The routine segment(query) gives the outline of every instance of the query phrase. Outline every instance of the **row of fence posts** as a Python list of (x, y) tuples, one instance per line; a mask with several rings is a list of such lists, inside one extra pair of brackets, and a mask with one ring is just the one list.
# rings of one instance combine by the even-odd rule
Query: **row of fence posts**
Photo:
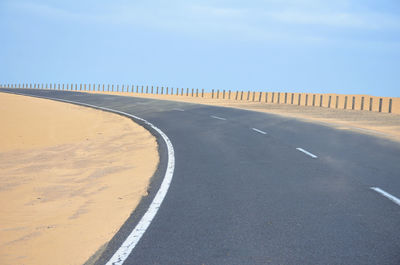
[[(0, 88), (13, 88), (42, 89), (57, 90), (80, 91), (87, 91), (110, 92), (126, 92), (148, 94), (173, 95), (179, 95), (179, 88), (176, 88), (176, 93), (174, 93), (174, 88), (166, 87), (164, 91), (164, 87), (145, 86), (123, 85), (121, 87), (121, 91), (119, 85), (110, 84), (104, 85), (106, 84), (78, 84), (59, 84), (35, 84), (12, 84), (0, 85)], [(181, 90), (181, 96), (185, 95), (195, 97), (193, 96), (199, 97), (199, 89), (191, 89), (191, 92), (188, 87), (185, 92), (183, 88)], [(201, 91), (201, 97), (204, 97), (204, 88)]]
[[(59, 90), (78, 91), (120, 92), (165, 95), (179, 95), (179, 91), (179, 88), (176, 88), (176, 93), (174, 94), (174, 88), (162, 87), (147, 86), (122, 85), (120, 90), (119, 85), (109, 84), (78, 84), (42, 84), (33, 83), (29, 84), (1, 84), (0, 88), (18, 88), (41, 89)], [(222, 97), (220, 97), (220, 90), (211, 89), (211, 99), (226, 99), (231, 100), (234, 93), (234, 100), (246, 101), (261, 102), (263, 97), (266, 103), (288, 104), (301, 106), (301, 98), (302, 94), (298, 93), (297, 102), (294, 102), (295, 97), (295, 93), (271, 92), (263, 92), (239, 91), (233, 92), (230, 90), (222, 90)], [(186, 88), (186, 91), (181, 87), (180, 95), (183, 96), (199, 97), (199, 89), (193, 89)], [(309, 105), (309, 94), (305, 94), (305, 106), (317, 106), (316, 101), (316, 95), (312, 93), (312, 103)], [(332, 96), (328, 95), (328, 106), (323, 106), (324, 95), (319, 95), (320, 97), (318, 107), (324, 107), (331, 108)], [(344, 100), (343, 109), (348, 109), (349, 104), (348, 100), (349, 96), (345, 96)], [(355, 111), (355, 96), (351, 96), (351, 109)], [(372, 111), (373, 105), (373, 97), (369, 97), (369, 111)], [(388, 107), (388, 113), (392, 113), (392, 100), (390, 97)], [(364, 105), (365, 97), (361, 97), (360, 110), (364, 110)], [(379, 112), (383, 111), (382, 98), (379, 98)], [(336, 96), (335, 104), (335, 108), (339, 109), (339, 96)], [(201, 89), (201, 98), (204, 98), (205, 94), (204, 89)], [(271, 93), (271, 100), (268, 102), (268, 93)], [(281, 95), (285, 98), (281, 101)], [(258, 92), (258, 98), (256, 95)]]

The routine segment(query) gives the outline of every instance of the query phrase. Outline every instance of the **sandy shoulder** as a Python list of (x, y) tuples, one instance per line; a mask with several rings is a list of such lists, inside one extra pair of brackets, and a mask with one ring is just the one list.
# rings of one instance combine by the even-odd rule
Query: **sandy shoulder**
[(148, 131), (126, 118), (109, 113), (64, 103), (40, 99), (0, 93), (0, 205), (0, 264), (82, 264), (103, 245), (111, 239), (146, 193), (150, 178), (154, 174), (159, 160), (156, 140)]
[(221, 106), (262, 112), (299, 119), (308, 122), (317, 123), (343, 130), (350, 130), (359, 133), (367, 134), (395, 141), (400, 142), (400, 114), (393, 114), (354, 110), (346, 110), (320, 107), (302, 106), (295, 105), (258, 102), (246, 101), (248, 100), (239, 101), (223, 99), (212, 99), (208, 93), (205, 98), (197, 97), (174, 95), (158, 95), (134, 93), (110, 92), (97, 92), (91, 91), (88, 93), (98, 93), (111, 94), (125, 96), (129, 96), (167, 100), (217, 106)]

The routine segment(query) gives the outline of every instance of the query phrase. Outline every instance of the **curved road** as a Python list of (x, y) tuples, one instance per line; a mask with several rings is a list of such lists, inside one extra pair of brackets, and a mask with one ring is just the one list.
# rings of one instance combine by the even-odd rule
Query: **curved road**
[[(160, 100), (58, 91), (18, 89), (9, 91), (81, 102), (109, 108), (129, 113), (148, 120), (168, 135), (175, 149), (175, 169), (172, 183), (162, 205), (150, 226), (124, 264), (400, 264), (400, 205), (370, 188), (377, 187), (400, 199), (400, 144), (366, 135), (257, 112)], [(165, 146), (160, 142), (161, 163), (151, 185), (149, 198), (144, 198), (139, 207), (110, 243), (97, 264), (103, 264), (107, 262), (143, 214), (158, 188), (166, 163)]]

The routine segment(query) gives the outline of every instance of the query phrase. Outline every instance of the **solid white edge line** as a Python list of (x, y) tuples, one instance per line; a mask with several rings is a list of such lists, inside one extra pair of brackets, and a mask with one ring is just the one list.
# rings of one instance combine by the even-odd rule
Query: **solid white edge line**
[[(151, 223), (166, 195), (172, 180), (175, 164), (174, 149), (172, 143), (165, 133), (151, 123), (139, 117), (120, 111), (75, 101), (39, 96), (36, 97), (61, 101), (63, 102), (72, 103), (95, 108), (120, 114), (130, 117), (143, 122), (152, 128), (160, 134), (167, 145), (168, 155), (167, 169), (163, 180), (160, 187), (148, 209), (139, 222), (123, 243), (106, 264), (109, 265), (122, 265), (132, 251), (143, 235)], [(15, 93), (26, 96), (33, 96), (27, 94), (19, 93)]]
[(212, 115), (209, 117), (215, 118), (213, 119), (225, 120), (227, 119), (216, 116)]
[(182, 111), (182, 112), (186, 110), (178, 108), (174, 108), (171, 110)]
[(300, 151), (313, 158), (319, 158), (317, 156), (301, 148), (295, 148), (299, 151)]
[(253, 128), (251, 129), (262, 134), (267, 134), (267, 133), (256, 128)]
[(395, 203), (400, 206), (400, 199), (392, 195), (381, 189), (377, 187), (370, 187), (370, 189), (371, 189), (382, 195)]

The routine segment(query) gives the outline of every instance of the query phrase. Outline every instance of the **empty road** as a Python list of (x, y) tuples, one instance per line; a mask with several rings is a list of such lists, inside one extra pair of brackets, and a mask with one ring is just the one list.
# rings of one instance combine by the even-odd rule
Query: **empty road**
[[(167, 194), (154, 219), (123, 264), (400, 264), (400, 202), (395, 200), (400, 198), (400, 144), (371, 136), (263, 113), (235, 109), (159, 100), (73, 92), (25, 89), (11, 90), (1, 90), (79, 102), (117, 110), (140, 117), (152, 123), (166, 134), (172, 143), (175, 154), (175, 166), (172, 181)], [(161, 159), (159, 168), (151, 184), (148, 195), (110, 243), (97, 264), (106, 264), (144, 214), (159, 188), (167, 166), (167, 148), (161, 137), (153, 131), (159, 142)]]

